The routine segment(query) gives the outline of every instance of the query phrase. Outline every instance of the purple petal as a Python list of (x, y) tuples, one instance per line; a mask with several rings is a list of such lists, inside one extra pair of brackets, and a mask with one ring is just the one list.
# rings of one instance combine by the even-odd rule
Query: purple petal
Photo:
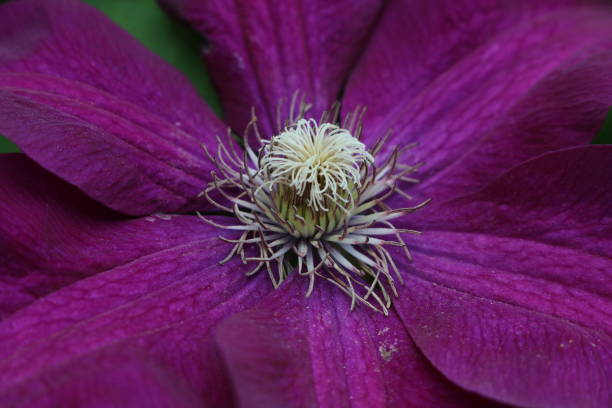
[[(450, 177), (440, 194), (459, 194), (490, 179), (482, 175), (486, 170), (491, 177), (527, 159), (551, 150), (590, 142), (612, 102), (612, 84), (610, 80), (610, 57), (604, 53), (612, 51), (612, 7), (567, 8), (567, 2), (497, 2), (461, 3), (465, 2), (422, 2), (417, 5), (392, 1), (376, 34), (348, 83), (345, 101), (348, 110), (359, 103), (367, 105), (365, 140), (373, 142), (390, 128), (395, 133), (386, 145), (387, 151), (399, 144), (419, 142), (410, 160), (426, 162), (420, 178), (430, 179), (453, 166), (462, 172)], [(480, 148), (476, 162), (457, 163), (464, 155)], [(481, 167), (478, 160), (488, 160)], [(449, 186), (458, 185), (455, 192)]]
[(236, 390), (238, 401), (245, 407), (303, 407), (312, 406), (335, 407), (436, 407), (489, 406), (486, 402), (455, 387), (433, 369), (417, 350), (397, 315), (383, 316), (363, 307), (350, 311), (350, 298), (326, 282), (318, 282), (310, 299), (305, 297), (306, 278), (294, 277), (255, 308), (231, 317), (220, 325), (215, 337)]
[(195, 237), (216, 236), (217, 232), (193, 216), (174, 216), (156, 215), (140, 219), (130, 219), (109, 210), (87, 197), (81, 192), (41, 168), (23, 155), (0, 155), (0, 173), (3, 179), (0, 190), (0, 319), (20, 309), (35, 300), (68, 284), (152, 253), (189, 242)]
[[(141, 375), (147, 383), (154, 375), (152, 387), (161, 382), (164, 390), (178, 386), (177, 392), (189, 399), (196, 395), (201, 404), (215, 406), (231, 401), (231, 390), (211, 341), (210, 330), (219, 320), (258, 301), (272, 287), (264, 275), (247, 278), (239, 261), (232, 261), (223, 266), (218, 265), (219, 256), (230, 248), (215, 237), (193, 237), (192, 242), (142, 257), (129, 263), (80, 281), (40, 300), (10, 317), (0, 324), (0, 400), (15, 404), (23, 395), (23, 384), (34, 390), (43, 389), (52, 406), (65, 406), (76, 395), (88, 392), (87, 384), (91, 385), (91, 393), (98, 393), (106, 386), (90, 381), (83, 385), (76, 382), (64, 383), (48, 379), (55, 373), (61, 373), (66, 379), (75, 379), (89, 369), (101, 377), (111, 372), (117, 356), (129, 355), (134, 357), (126, 362), (126, 367), (118, 366), (116, 370), (135, 370), (136, 382)], [(119, 400), (129, 399), (130, 386), (117, 390)]]
[(405, 302), (405, 320), (415, 333), (414, 338), (419, 347), (432, 362), (437, 367), (450, 379), (458, 384), (487, 396), (518, 406), (541, 407), (601, 407), (610, 406), (610, 380), (612, 361), (610, 354), (612, 343), (609, 336), (595, 329), (584, 329), (580, 325), (508, 303), (496, 301), (410, 278), (409, 300)]
[(424, 175), (425, 181), (416, 187), (423, 196), (438, 198), (456, 196), (462, 193), (473, 191), (491, 181), (497, 176), (524, 160), (537, 156), (546, 152), (590, 142), (600, 129), (608, 109), (612, 104), (612, 41), (609, 41), (605, 50), (592, 49), (567, 62), (543, 79), (488, 131), (483, 136), (471, 150), (446, 169), (440, 169), (436, 174)]
[(191, 23), (211, 41), (204, 52), (207, 67), (219, 91), (226, 116), (230, 125), (237, 131), (241, 132), (251, 117), (251, 108), (255, 107), (266, 136), (275, 129), (277, 104), (284, 98), (286, 106), (296, 90), (305, 92), (308, 101), (313, 103), (312, 114), (317, 116), (337, 98), (348, 71), (363, 46), (364, 41), (382, 3), (376, 0), (359, 0), (266, 2), (239, 1), (159, 0), (163, 5)]
[(56, 407), (60, 406), (77, 407), (173, 407), (182, 408), (190, 407), (199, 408), (207, 406), (188, 386), (183, 380), (164, 367), (158, 366), (137, 349), (104, 348), (79, 359), (67, 362), (44, 371), (34, 380), (29, 380), (12, 388), (1, 395), (4, 403), (22, 407)]
[(612, 146), (588, 146), (551, 153), (528, 162), (505, 174), (479, 193), (433, 206), (419, 218), (405, 220), (406, 224), (418, 225), (426, 232), (410, 243), (415, 261), (404, 266), (409, 276), (397, 305), (403, 320), (416, 343), (433, 365), (452, 381), (467, 389), (513, 405), (546, 407), (609, 406), (612, 402), (611, 386), (612, 370), (612, 267), (612, 215), (610, 204), (612, 197)]
[[(541, 0), (537, 2), (526, 0), (517, 0), (510, 3), (504, 0), (494, 0), (483, 2), (476, 2), (469, 0), (448, 1), (440, 0), (414, 0), (410, 1), (390, 0), (374, 34), (350, 79), (346, 102), (368, 103), (368, 116), (371, 121), (380, 120), (397, 107), (398, 103), (405, 104), (411, 101), (441, 76), (452, 70), (465, 59), (481, 49), (495, 44), (504, 49), (522, 52), (515, 45), (502, 43), (499, 35), (507, 31), (516, 30), (520, 25), (529, 26), (531, 20), (576, 6), (603, 3), (595, 0)], [(551, 52), (543, 48), (541, 52)]]
[(203, 188), (213, 167), (206, 158), (201, 145), (216, 146), (215, 136), (225, 133), (224, 126), (203, 102), (184, 76), (149, 51), (95, 9), (76, 0), (25, 0), (1, 5), (0, 18), (0, 132), (14, 141), (23, 151), (49, 170), (80, 188), (93, 198), (118, 211), (136, 215), (162, 211), (180, 211), (193, 207), (193, 199)]

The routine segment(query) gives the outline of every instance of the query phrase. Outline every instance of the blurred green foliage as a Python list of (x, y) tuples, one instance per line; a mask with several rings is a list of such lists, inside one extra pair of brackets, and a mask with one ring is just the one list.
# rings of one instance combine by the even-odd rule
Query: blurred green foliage
[(4, 153), (19, 152), (19, 149), (11, 142), (5, 138), (1, 135), (0, 136), (0, 153)]
[[(129, 32), (151, 50), (182, 71), (191, 81), (200, 94), (218, 114), (221, 114), (220, 104), (213, 86), (200, 56), (201, 45), (203, 41), (200, 35), (183, 24), (175, 21), (162, 12), (154, 0), (83, 0), (96, 7)], [(0, 135), (0, 152), (13, 152), (18, 151), (17, 147)], [(7, 0), (0, 0), (1, 4)]]
[(612, 106), (609, 111), (606, 119), (602, 128), (596, 137), (593, 141), (593, 143), (598, 144), (612, 144)]

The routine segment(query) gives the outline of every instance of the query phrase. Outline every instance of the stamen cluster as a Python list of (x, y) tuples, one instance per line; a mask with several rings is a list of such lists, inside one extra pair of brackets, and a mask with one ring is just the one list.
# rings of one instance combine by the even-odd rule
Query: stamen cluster
[[(292, 272), (309, 278), (308, 297), (312, 292), (316, 277), (320, 277), (338, 287), (350, 296), (353, 308), (357, 301), (386, 314), (391, 304), (391, 294), (397, 296), (395, 279), (402, 283), (402, 277), (386, 246), (400, 246), (410, 260), (410, 254), (400, 233), (419, 233), (418, 231), (395, 228), (389, 221), (422, 208), (428, 201), (412, 207), (391, 209), (383, 202), (395, 192), (410, 200), (409, 195), (398, 189), (398, 182), (418, 182), (409, 176), (420, 167), (400, 164), (397, 158), (410, 147), (395, 148), (383, 165), (377, 166), (374, 159), (389, 135), (381, 138), (369, 152), (359, 140), (362, 131), (361, 120), (364, 108), (346, 116), (340, 125), (338, 107), (324, 114), (319, 121), (303, 119), (308, 106), (301, 101), (297, 115), (293, 117), (296, 98), (291, 103), (291, 113), (279, 133), (270, 139), (261, 138), (254, 114), (244, 134), (244, 154), (241, 158), (229, 142), (229, 149), (220, 139), (216, 154), (207, 153), (219, 168), (220, 174), (213, 174), (213, 182), (201, 193), (219, 209), (234, 216), (236, 225), (222, 225), (201, 214), (203, 220), (218, 227), (242, 232), (238, 239), (221, 238), (235, 245), (222, 263), (238, 255), (245, 263), (252, 262), (255, 267), (247, 274), (252, 275), (265, 267), (274, 287), (278, 287)], [(258, 250), (258, 255), (246, 255), (250, 246)]]
[(262, 169), (268, 173), (273, 183), (287, 186), (295, 192), (294, 198), (305, 198), (308, 205), (315, 211), (328, 211), (330, 206), (325, 204), (326, 200), (346, 208), (350, 203), (349, 190), (360, 184), (360, 173), (359, 164), (364, 161), (373, 162), (373, 157), (365, 150), (365, 145), (351, 135), (347, 130), (330, 123), (317, 124), (315, 120), (299, 119), (295, 125), (287, 127), (267, 144), (261, 163)]

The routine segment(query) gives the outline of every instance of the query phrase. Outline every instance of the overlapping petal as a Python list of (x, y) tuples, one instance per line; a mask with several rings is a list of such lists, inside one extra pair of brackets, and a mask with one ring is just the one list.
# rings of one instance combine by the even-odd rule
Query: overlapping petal
[(346, 77), (361, 49), (383, 4), (381, 0), (299, 1), (282, 2), (274, 1), (159, 0), (161, 4), (192, 24), (210, 41), (204, 51), (207, 67), (219, 92), (228, 123), (237, 131), (242, 131), (251, 116), (251, 108), (255, 107), (266, 137), (275, 129), (277, 104), (284, 98), (286, 112), (288, 103), (295, 91), (300, 90), (313, 105), (312, 112), (316, 117), (337, 98)]
[(413, 339), (429, 360), (449, 379), (467, 389), (513, 405), (550, 407), (607, 406), (611, 404), (612, 352), (612, 257), (612, 215), (609, 204), (612, 197), (612, 146), (588, 146), (555, 152), (530, 161), (510, 171), (478, 193), (432, 206), (420, 219), (412, 220), (426, 232), (411, 243), (414, 253), (414, 263), (403, 265), (409, 277), (396, 306)]
[[(548, 151), (590, 142), (603, 120), (612, 100), (612, 85), (609, 77), (612, 47), (612, 8), (593, 2), (468, 2), (397, 2), (390, 3), (374, 37), (349, 81), (344, 100), (347, 111), (358, 105), (368, 105), (368, 111), (365, 117), (365, 139), (374, 142), (388, 129), (393, 129), (394, 135), (386, 145), (388, 150), (399, 144), (417, 142), (411, 161), (426, 161), (420, 177), (437, 185), (435, 190), (425, 182), (415, 188), (423, 190), (423, 196), (452, 196), (476, 189), (497, 175), (520, 162)], [(469, 160), (460, 161), (474, 150), (477, 154)]]
[[(525, 0), (494, 0), (488, 1), (452, 0), (390, 0), (358, 64), (352, 74), (347, 91), (347, 104), (369, 104), (369, 121), (373, 124), (381, 121), (400, 105), (408, 104), (440, 77), (453, 70), (465, 59), (470, 57), (481, 48), (496, 44), (501, 48), (509, 47), (514, 51), (523, 52), (513, 44), (507, 44), (500, 41), (499, 35), (547, 15), (553, 15), (563, 10), (578, 11), (582, 8), (607, 4), (604, 0), (544, 0), (536, 2)], [(541, 49), (544, 53), (555, 51), (548, 48), (556, 48), (555, 43)], [(541, 26), (540, 40), (545, 40), (548, 33)], [(481, 62), (488, 63), (484, 57)]]
[[(129, 381), (141, 387), (147, 385), (166, 394), (172, 386), (177, 388), (172, 395), (179, 394), (188, 401), (195, 399), (202, 405), (219, 406), (232, 400), (231, 391), (210, 338), (210, 329), (226, 315), (237, 312), (253, 304), (270, 289), (270, 283), (262, 276), (248, 279), (238, 266), (241, 261), (233, 261), (224, 266), (218, 265), (217, 255), (229, 249), (229, 245), (211, 236), (193, 237), (191, 242), (156, 252), (75, 283), (44, 298), (12, 315), (0, 324), (0, 399), (9, 404), (17, 404), (24, 396), (23, 386), (41, 393), (27, 396), (26, 401), (48, 401), (47, 406), (64, 406), (90, 389), (97, 395), (110, 384), (86, 380), (96, 373), (102, 376), (111, 371), (119, 356), (132, 356), (116, 367), (119, 373), (125, 371)], [(101, 403), (112, 397), (126, 402), (132, 390), (128, 387), (121, 387), (112, 394), (100, 397)], [(57, 372), (63, 372), (67, 382), (63, 383), (51, 378)], [(91, 369), (84, 384), (72, 380)]]
[(241, 406), (258, 407), (307, 407), (311, 406), (334, 407), (454, 407), (489, 406), (493, 405), (454, 386), (433, 369), (416, 348), (398, 317), (393, 313), (387, 317), (362, 307), (350, 312), (350, 298), (324, 282), (320, 282), (310, 298), (304, 297), (307, 284), (297, 276), (254, 308), (233, 316), (221, 324), (215, 337), (237, 394), (237, 399)]
[(507, 170), (523, 161), (549, 151), (589, 143), (597, 133), (603, 123), (608, 107), (612, 105), (612, 78), (609, 74), (612, 69), (612, 40), (579, 54), (556, 69), (523, 97), (489, 130), (484, 132), (480, 140), (457, 161), (445, 168), (441, 167), (425, 174), (422, 183), (416, 187), (423, 196), (444, 198), (466, 193), (479, 188)]
[(77, 189), (45, 171), (25, 156), (16, 154), (0, 156), (0, 172), (3, 178), (0, 190), (0, 318), (12, 313), (33, 301), (73, 282), (155, 252), (188, 242), (196, 237), (213, 237), (216, 232), (193, 216), (154, 215), (138, 219), (129, 219), (104, 207), (86, 196)]
[(139, 215), (159, 211), (180, 211), (192, 208), (194, 199), (208, 179), (212, 166), (204, 154), (200, 144), (215, 144), (215, 136), (225, 133), (225, 128), (200, 98), (184, 76), (149, 51), (95, 9), (76, 0), (24, 0), (1, 5), (0, 14), (0, 110), (4, 117), (0, 124), (0, 132), (11, 139), (27, 154), (49, 170), (82, 189), (90, 196), (114, 209), (128, 214)]

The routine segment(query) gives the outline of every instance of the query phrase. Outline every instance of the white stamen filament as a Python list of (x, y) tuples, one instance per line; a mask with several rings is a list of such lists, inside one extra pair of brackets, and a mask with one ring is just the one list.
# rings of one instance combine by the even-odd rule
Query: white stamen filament
[(267, 151), (262, 159), (261, 168), (268, 172), (273, 183), (285, 185), (294, 188), (298, 196), (308, 195), (306, 203), (315, 211), (327, 210), (325, 203), (326, 197), (339, 206), (345, 208), (349, 201), (347, 194), (352, 188), (361, 186), (360, 173), (360, 164), (365, 161), (369, 163), (373, 162), (373, 156), (366, 151), (365, 145), (351, 135), (349, 131), (330, 123), (317, 124), (315, 120), (300, 119), (296, 124), (285, 128), (283, 132), (273, 138), (267, 147)]
[[(298, 101), (297, 92), (292, 99), (288, 118), (280, 129), (281, 120), (277, 117), (278, 135), (269, 140), (260, 138), (255, 115), (251, 120), (244, 137), (246, 154), (241, 157), (230, 145), (229, 149), (219, 140), (216, 155), (206, 152), (219, 169), (221, 178), (214, 175), (212, 183), (201, 193), (219, 210), (233, 214), (238, 224), (224, 226), (199, 213), (204, 221), (217, 227), (233, 230), (241, 236), (237, 239), (221, 238), (235, 245), (222, 264), (234, 256), (239, 256), (243, 262), (255, 262), (255, 267), (246, 274), (251, 275), (265, 267), (275, 288), (279, 286), (291, 272), (309, 278), (307, 296), (313, 292), (315, 276), (335, 285), (351, 297), (351, 309), (358, 301), (387, 315), (392, 295), (397, 296), (395, 276), (402, 283), (402, 278), (388, 247), (401, 247), (407, 258), (411, 257), (401, 233), (419, 234), (414, 230), (396, 228), (390, 221), (418, 210), (430, 200), (411, 207), (391, 209), (383, 202), (394, 192), (407, 199), (411, 197), (397, 188), (400, 182), (417, 182), (408, 176), (420, 167), (398, 164), (398, 157), (407, 149), (396, 147), (384, 163), (378, 167), (373, 160), (384, 144), (385, 136), (377, 142), (369, 152), (360, 140), (362, 109), (344, 119), (345, 128), (339, 126), (338, 108), (324, 114), (319, 122), (302, 118), (309, 106), (301, 99), (297, 113), (294, 105)], [(249, 131), (255, 135), (259, 146), (254, 149), (249, 141)], [(255, 247), (259, 252), (247, 256), (246, 245)], [(214, 192), (227, 201), (220, 202), (210, 195)]]

